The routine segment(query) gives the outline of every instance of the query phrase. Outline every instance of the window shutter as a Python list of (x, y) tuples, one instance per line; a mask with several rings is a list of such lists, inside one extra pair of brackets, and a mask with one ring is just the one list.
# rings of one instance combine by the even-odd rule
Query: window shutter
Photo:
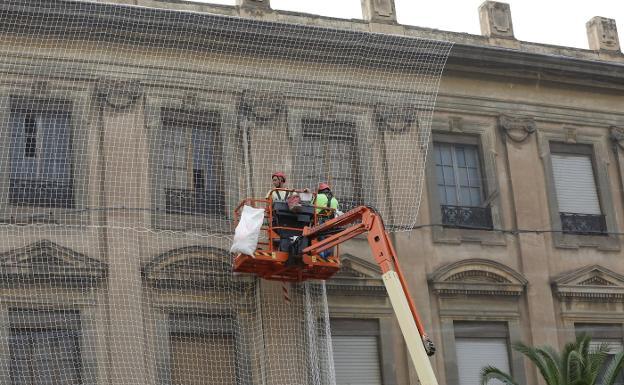
[(349, 336), (332, 336), (332, 341), (336, 379), (337, 385), (382, 385), (379, 355), (378, 341), (376, 336), (360, 336), (353, 335)]
[[(509, 373), (509, 361), (507, 344), (507, 340), (503, 338), (456, 338), (456, 343), (457, 361), (460, 385), (481, 385), (481, 379), (480, 374), (483, 367), (488, 366), (494, 366), (503, 371)], [(487, 384), (492, 385), (498, 385), (503, 384), (497, 380), (492, 380)]]
[(552, 154), (552, 163), (557, 199), (559, 208), (559, 212), (567, 212), (571, 213), (600, 215), (601, 211), (596, 187), (591, 158), (587, 155), (561, 154)]

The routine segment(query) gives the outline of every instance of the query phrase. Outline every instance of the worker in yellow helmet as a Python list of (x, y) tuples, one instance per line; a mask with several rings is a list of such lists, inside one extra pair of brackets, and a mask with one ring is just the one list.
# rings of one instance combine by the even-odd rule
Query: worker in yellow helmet
[[(320, 224), (334, 217), (338, 208), (338, 200), (334, 197), (330, 187), (328, 184), (323, 182), (318, 185), (317, 194), (314, 204), (315, 205), (318, 218), (318, 223)], [(323, 259), (327, 261), (329, 257), (333, 255), (333, 249), (329, 249), (320, 253), (319, 256)], [(324, 237), (320, 235), (319, 240), (322, 240)], [(332, 209), (334, 210), (327, 210)]]

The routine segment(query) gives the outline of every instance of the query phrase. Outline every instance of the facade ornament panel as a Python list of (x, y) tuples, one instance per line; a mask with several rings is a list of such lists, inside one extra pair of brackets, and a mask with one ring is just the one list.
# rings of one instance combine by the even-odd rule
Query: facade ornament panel
[(610, 129), (610, 138), (614, 146), (614, 149), (619, 149), (617, 148), (624, 150), (624, 127), (620, 126), (611, 126)]
[(122, 111), (132, 107), (143, 94), (143, 85), (137, 80), (126, 80), (104, 79), (100, 79), (96, 86), (96, 90), (97, 96), (103, 100), (106, 104), (109, 107), (116, 111)]
[(341, 259), (342, 269), (326, 283), (328, 292), (349, 296), (386, 296), (386, 291), (381, 278), (381, 271), (378, 266), (367, 261), (349, 254), (342, 254)]
[(394, 0), (362, 0), (362, 11), (364, 19), (368, 21), (378, 22), (395, 23), (396, 21), (396, 12), (395, 7)]
[(105, 278), (107, 274), (107, 264), (47, 240), (41, 240), (26, 246), (0, 254), (0, 274), (3, 284), (9, 284), (17, 282), (28, 282), (34, 280), (38, 282), (46, 281), (51, 283), (66, 284), (81, 284), (88, 285)]
[(523, 142), (532, 134), (536, 131), (536, 125), (533, 119), (528, 117), (515, 117), (507, 115), (501, 115), (499, 118), (499, 122), (500, 128), (505, 138), (508, 138), (514, 142), (519, 143)]
[(464, 260), (446, 265), (436, 270), (429, 278), (429, 282), (432, 287), (433, 291), (439, 295), (454, 295), (458, 294), (471, 295), (514, 296), (519, 296), (523, 294), (528, 281), (521, 274), (506, 266), (498, 262), (481, 259), (473, 259), (469, 260)]
[(624, 276), (598, 265), (592, 265), (563, 274), (555, 278), (552, 282), (553, 291), (561, 299), (575, 298), (580, 300), (598, 302), (604, 302), (621, 301), (624, 297)]
[(267, 123), (276, 120), (285, 107), (285, 103), (283, 95), (277, 93), (251, 90), (246, 90), (241, 96), (240, 107), (243, 114), (249, 119), (262, 123)]
[(597, 50), (619, 52), (621, 48), (620, 47), (616, 23), (615, 19), (610, 19), (602, 17), (594, 17), (586, 23), (586, 27), (589, 46), (590, 50)]
[(479, 8), (480, 23), (482, 35), (490, 37), (495, 37), (514, 38), (513, 28), (510, 8), (509, 4), (492, 1), (485, 1)]
[(384, 132), (407, 133), (415, 126), (417, 127), (417, 116), (416, 109), (412, 106), (394, 106), (382, 104), (377, 104), (375, 107), (375, 117), (379, 130)]

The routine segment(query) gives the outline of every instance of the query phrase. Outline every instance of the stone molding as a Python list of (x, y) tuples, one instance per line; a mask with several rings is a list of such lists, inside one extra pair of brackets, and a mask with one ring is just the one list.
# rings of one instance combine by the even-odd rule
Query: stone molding
[(386, 290), (381, 277), (381, 269), (375, 264), (349, 254), (344, 254), (340, 256), (342, 268), (336, 275), (326, 282), (326, 287), (329, 293), (349, 296), (353, 295), (368, 296), (386, 296)]
[(41, 240), (23, 247), (0, 254), (0, 276), (4, 285), (9, 284), (19, 284), (33, 282), (39, 283), (44, 282), (62, 284), (73, 284), (77, 283), (92, 284), (107, 277), (107, 265), (102, 262), (48, 240)]
[(624, 127), (620, 126), (611, 126), (610, 129), (610, 134), (609, 136), (613, 144), (615, 150), (619, 149), (617, 148), (624, 150)]
[(512, 142), (520, 143), (524, 142), (528, 137), (536, 131), (536, 124), (532, 117), (519, 117), (507, 115), (499, 115), (499, 125), (505, 139), (509, 138)]
[(99, 79), (96, 85), (96, 90), (97, 96), (105, 102), (107, 106), (118, 112), (126, 110), (132, 107), (143, 94), (144, 90), (142, 84), (137, 80), (126, 80), (104, 79)]
[(187, 288), (191, 287), (197, 289), (201, 288), (206, 289), (218, 287), (228, 287), (237, 283), (251, 282), (244, 277), (234, 280), (231, 273), (230, 255), (224, 250), (212, 247), (196, 246), (189, 246), (168, 251), (154, 258), (142, 267), (142, 273), (145, 280), (154, 286), (165, 288)]
[(490, 1), (485, 1), (479, 8), (479, 14), (481, 30), (482, 35), (489, 37), (508, 38), (514, 39), (514, 35), (510, 8), (509, 4), (500, 2)]
[(624, 276), (599, 265), (591, 265), (565, 273), (553, 279), (551, 283), (554, 293), (561, 299), (574, 298), (600, 302), (621, 301), (624, 297)]
[(362, 8), (362, 12), (364, 20), (375, 22), (396, 23), (396, 11), (395, 7), (394, 0), (361, 0)]
[(249, 119), (262, 123), (267, 123), (276, 120), (285, 108), (285, 100), (283, 95), (273, 92), (251, 90), (247, 90), (242, 93), (240, 101), (240, 107), (243, 114)]
[(472, 295), (507, 296), (522, 296), (528, 281), (521, 274), (510, 268), (498, 262), (482, 259), (469, 259), (448, 264), (439, 268), (433, 273), (429, 277), (428, 281), (434, 292), (439, 295), (453, 295), (457, 294)]
[(404, 133), (408, 133), (415, 123), (416, 129), (418, 126), (416, 108), (412, 106), (395, 106), (380, 104), (376, 104), (374, 111), (375, 117), (379, 130), (383, 132)]
[(616, 23), (615, 19), (611, 19), (597, 16), (593, 18), (586, 23), (586, 28), (589, 46), (590, 50), (595, 50), (616, 52), (620, 52), (620, 46)]

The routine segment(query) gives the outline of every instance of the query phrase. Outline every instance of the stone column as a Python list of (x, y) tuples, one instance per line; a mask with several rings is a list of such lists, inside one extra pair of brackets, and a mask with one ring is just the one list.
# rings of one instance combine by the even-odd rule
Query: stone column
[(490, 1), (486, 1), (480, 5), (479, 10), (480, 25), (482, 35), (489, 37), (504, 38), (514, 39), (512, 20), (510, 8), (509, 4), (500, 2)]
[[(145, 345), (143, 327), (140, 257), (140, 233), (131, 228), (145, 227), (144, 210), (115, 210), (103, 211), (104, 236), (102, 246), (105, 250), (109, 265), (108, 284), (108, 299), (110, 366), (110, 385), (145, 384)], [(145, 208), (149, 203), (147, 191), (149, 173), (147, 164), (148, 148), (144, 130), (142, 91), (140, 84), (133, 82), (103, 80), (97, 85), (97, 93), (99, 105), (98, 124), (100, 128), (101, 176), (101, 207)]]
[(586, 23), (587, 35), (590, 49), (593, 50), (607, 51), (620, 53), (620, 47), (616, 24), (616, 20), (600, 17), (594, 17)]
[[(515, 226), (520, 229), (543, 229), (551, 227), (549, 221), (544, 221), (544, 213), (548, 212), (546, 200), (544, 181), (537, 176), (542, 174), (535, 132), (535, 122), (530, 118), (519, 118), (507, 116), (501, 116), (499, 122), (501, 133), (504, 139), (508, 162), (508, 171), (510, 179), (516, 216)], [(528, 318), (531, 326), (532, 338), (530, 344), (558, 346), (557, 333), (551, 332), (557, 326), (550, 284), (550, 273), (547, 260), (551, 257), (549, 251), (552, 247), (543, 234), (524, 233), (518, 235), (518, 243), (522, 272), (530, 283), (527, 287), (527, 298)]]
[(394, 0), (361, 0), (362, 8), (362, 12), (364, 20), (374, 22), (396, 23), (396, 12), (395, 7)]

